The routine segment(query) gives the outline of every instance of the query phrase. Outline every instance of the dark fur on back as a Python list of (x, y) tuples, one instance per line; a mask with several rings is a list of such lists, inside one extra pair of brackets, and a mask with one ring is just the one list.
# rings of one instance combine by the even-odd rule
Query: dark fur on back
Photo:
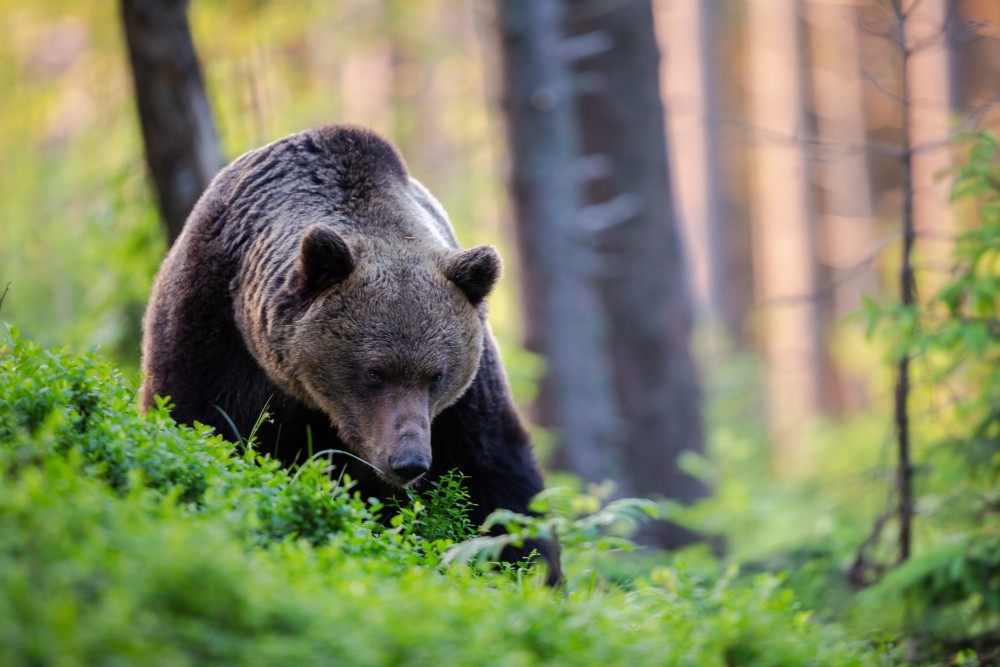
[[(368, 130), (333, 125), (296, 134), (241, 156), (217, 176), (197, 205), (159, 272), (144, 323), (142, 403), (150, 407), (158, 396), (169, 396), (177, 422), (209, 424), (230, 438), (246, 438), (265, 405), (273, 418), (257, 435), (259, 446), (288, 464), (305, 460), (310, 434), (313, 451), (332, 449), (350, 451), (328, 411), (321, 410), (294, 369), (298, 354), (328, 345), (333, 350), (399, 345), (403, 339), (458, 354), (468, 340), (483, 348), (469, 380), (455, 380), (455, 394), (429, 427), (433, 461), (424, 482), (456, 467), (469, 477), (476, 522), (498, 507), (526, 513), (528, 500), (543, 487), (528, 440), (512, 404), (502, 367), (479, 304), (493, 278), (462, 267), (455, 279), (471, 281), (464, 294), (439, 274), (459, 250), (446, 217), (427, 191), (410, 179), (402, 159), (392, 146)], [(346, 241), (357, 267), (348, 279), (322, 293), (333, 324), (302, 337), (302, 323), (315, 314), (316, 302), (304, 297), (300, 252), (306, 230), (319, 223), (334, 229)], [(405, 321), (362, 340), (341, 326), (339, 316), (354, 320), (380, 307)], [(345, 456), (341, 461), (364, 497), (386, 498), (398, 490), (364, 466)], [(337, 378), (339, 359), (331, 355), (328, 369), (314, 367), (317, 377)]]

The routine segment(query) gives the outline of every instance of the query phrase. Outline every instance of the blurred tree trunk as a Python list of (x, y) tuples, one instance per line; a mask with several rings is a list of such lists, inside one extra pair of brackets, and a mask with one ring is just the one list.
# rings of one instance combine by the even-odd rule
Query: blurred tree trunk
[(185, 0), (121, 0), (121, 12), (134, 83), (147, 160), (157, 192), (161, 216), (166, 226), (170, 244), (177, 238), (189, 213), (211, 179), (223, 164), (219, 141), (190, 31), (187, 15), (189, 2)]
[(387, 27), (386, 3), (367, 0), (341, 0), (342, 21), (353, 33), (364, 36), (342, 55), (336, 66), (339, 71), (339, 96), (342, 106), (340, 119), (344, 122), (366, 125), (380, 131), (386, 136), (396, 141), (393, 123), (395, 106), (393, 102), (393, 61), (392, 46)]
[(951, 264), (955, 224), (950, 206), (951, 179), (944, 176), (952, 165), (950, 140), (952, 91), (951, 86), (951, 51), (949, 41), (949, 25), (958, 20), (953, 0), (922, 0), (907, 11), (905, 32), (911, 55), (903, 61), (910, 86), (910, 98), (907, 107), (911, 134), (913, 179), (913, 207), (915, 231), (920, 241), (919, 262), (924, 269), (918, 280), (919, 297), (928, 298), (939, 289), (948, 275)]
[[(849, 315), (861, 308), (861, 294), (877, 295), (877, 275), (871, 261), (876, 240), (873, 196), (867, 158), (859, 25), (858, 0), (809, 0), (807, 10), (813, 67), (813, 96), (818, 135), (820, 141), (818, 173), (821, 186), (822, 212), (819, 229), (821, 263), (827, 270), (826, 281), (833, 287), (821, 302), (826, 318), (825, 326), (832, 330)], [(830, 390), (838, 410), (860, 408), (866, 401), (866, 381), (862, 373), (835, 366), (829, 378), (833, 385)]]
[(591, 480), (620, 479), (615, 451), (616, 403), (610, 387), (606, 343), (608, 324), (592, 279), (594, 258), (577, 224), (581, 198), (577, 178), (579, 146), (571, 73), (560, 54), (564, 9), (562, 0), (500, 0), (497, 19), (501, 39), (505, 111), (512, 162), (511, 179), (526, 319), (527, 347), (545, 356), (547, 366), (535, 405), (537, 421), (554, 431), (560, 443), (557, 464)]
[(823, 364), (822, 334), (816, 296), (817, 287), (812, 215), (806, 173), (804, 108), (805, 96), (799, 0), (751, 0), (747, 3), (749, 60), (750, 116), (755, 132), (753, 175), (754, 204), (753, 211), (755, 284), (760, 308), (759, 335), (767, 365), (769, 420), (775, 449), (773, 464), (780, 475), (792, 472), (805, 463), (804, 443), (810, 426), (821, 409), (823, 393)]
[[(504, 61), (505, 106), (512, 157), (512, 185), (522, 266), (528, 346), (546, 357), (547, 367), (536, 406), (539, 422), (553, 430), (559, 440), (554, 463), (591, 481), (614, 480), (621, 495), (657, 495), (689, 502), (705, 495), (705, 487), (679, 470), (678, 460), (683, 452), (703, 450), (699, 387), (690, 349), (691, 310), (681, 241), (671, 195), (663, 110), (659, 92), (659, 56), (650, 1), (627, 5), (565, 0), (500, 0), (498, 17)], [(668, 548), (690, 541), (691, 533), (662, 522), (646, 532), (646, 539)]]
[[(603, 0), (579, 0), (569, 3), (567, 52), (575, 57), (576, 80), (582, 82), (576, 104), (582, 131), (582, 155), (609, 166), (605, 173), (593, 173), (583, 184), (585, 206), (578, 219), (597, 251), (596, 283), (608, 324), (608, 348), (619, 417), (617, 456), (622, 492), (631, 495), (660, 495), (688, 503), (707, 495), (702, 483), (681, 471), (677, 463), (684, 452), (703, 452), (700, 386), (690, 349), (692, 318), (686, 260), (671, 185), (664, 108), (660, 91), (660, 52), (656, 38), (651, 0), (612, 4)], [(670, 548), (691, 541), (692, 536), (676, 526), (660, 522), (649, 532), (653, 542)]]
[(421, 59), (416, 52), (417, 46), (413, 33), (414, 29), (419, 30), (419, 26), (413, 26), (412, 3), (407, 4), (401, 0), (383, 0), (384, 20), (389, 49), (390, 82), (389, 86), (392, 133), (392, 139), (403, 155), (417, 164), (422, 164), (424, 156), (418, 153), (418, 146), (423, 139), (433, 141), (438, 132), (434, 132), (433, 127), (426, 124), (427, 119), (417, 116), (426, 106), (427, 87), (426, 76)]
[(743, 339), (743, 312), (733, 288), (729, 246), (736, 237), (727, 228), (727, 194), (721, 170), (715, 118), (719, 104), (719, 83), (716, 79), (717, 59), (715, 53), (717, 38), (716, 20), (719, 9), (716, 0), (703, 0), (699, 2), (654, 2), (655, 21), (660, 43), (667, 49), (661, 69), (661, 85), (665, 94), (671, 151), (675, 167), (672, 172), (681, 224), (686, 240), (699, 309), (713, 329), (720, 327), (729, 342), (741, 343)]

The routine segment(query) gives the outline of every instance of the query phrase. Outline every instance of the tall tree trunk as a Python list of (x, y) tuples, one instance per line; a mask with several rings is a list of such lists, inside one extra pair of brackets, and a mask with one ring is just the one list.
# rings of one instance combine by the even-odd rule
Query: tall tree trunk
[(189, 213), (211, 179), (223, 164), (219, 141), (190, 31), (187, 15), (188, 0), (121, 0), (121, 11), (148, 163), (157, 192), (161, 216), (166, 226), (170, 244), (177, 238)]
[(660, 43), (667, 47), (661, 72), (661, 85), (665, 93), (671, 153), (675, 167), (672, 171), (674, 190), (677, 194), (677, 209), (686, 240), (694, 287), (701, 311), (713, 329), (719, 326), (731, 343), (742, 341), (743, 311), (737, 306), (732, 284), (728, 245), (734, 235), (728, 233), (726, 219), (727, 197), (721, 171), (715, 117), (719, 101), (715, 51), (717, 40), (716, 21), (719, 10), (716, 0), (702, 0), (698, 2), (663, 2), (654, 4), (656, 26)]
[[(877, 275), (870, 260), (875, 244), (874, 209), (867, 155), (859, 32), (858, 0), (810, 0), (807, 5), (813, 60), (813, 97), (819, 140), (819, 180), (821, 184), (822, 208), (819, 231), (821, 263), (826, 267), (831, 289), (821, 301), (828, 329), (835, 329), (837, 324), (860, 307), (862, 294), (874, 295), (877, 291)], [(845, 369), (837, 367), (831, 374), (831, 389), (837, 409), (857, 408), (864, 404), (866, 380), (861, 372), (869, 369)]]
[(774, 446), (774, 467), (781, 475), (795, 470), (804, 463), (805, 455), (801, 445), (821, 407), (823, 359), (820, 324), (815, 296), (817, 285), (811, 210), (806, 175), (803, 74), (799, 33), (800, 0), (748, 0), (750, 115), (757, 134), (754, 150), (754, 206), (753, 210), (755, 281), (760, 307), (760, 335), (767, 364), (769, 416)]
[(562, 57), (563, 0), (500, 0), (497, 19), (501, 39), (505, 111), (511, 157), (511, 183), (521, 264), (527, 347), (545, 356), (546, 366), (535, 407), (539, 423), (553, 430), (560, 443), (556, 464), (592, 480), (621, 479), (614, 448), (617, 423), (615, 401), (610, 387), (606, 346), (607, 321), (592, 279), (593, 254), (577, 224), (580, 202), (578, 172), (579, 141), (571, 74)]
[[(663, 110), (659, 89), (659, 57), (650, 2), (616, 3), (555, 0), (500, 0), (498, 17), (503, 50), (506, 111), (512, 157), (512, 182), (522, 267), (529, 347), (543, 354), (548, 364), (537, 402), (539, 422), (555, 430), (558, 440), (554, 464), (590, 481), (613, 480), (622, 495), (654, 495), (690, 502), (706, 494), (703, 484), (679, 471), (678, 460), (684, 451), (701, 452), (703, 445), (699, 387), (690, 349), (691, 311), (682, 245), (671, 195)], [(646, 531), (643, 539), (667, 547), (689, 542), (693, 536), (675, 525), (660, 523)]]
[(918, 256), (924, 270), (918, 280), (919, 296), (926, 298), (938, 290), (946, 278), (951, 262), (955, 225), (949, 203), (950, 179), (943, 176), (952, 164), (949, 132), (951, 128), (951, 56), (948, 37), (948, 27), (954, 17), (953, 3), (949, 0), (923, 0), (906, 8), (905, 29), (911, 54), (904, 65), (910, 88), (908, 107), (911, 146), (915, 149), (912, 157), (914, 229), (922, 245)]
[[(342, 56), (336, 66), (339, 71), (339, 96), (342, 106), (340, 118), (343, 122), (367, 125), (395, 141), (393, 90), (393, 61), (392, 46), (388, 31), (383, 28), (386, 24), (386, 3), (367, 0), (341, 0), (342, 21), (353, 33), (366, 35), (365, 39), (361, 40)], [(375, 31), (372, 25), (379, 26)]]
[[(607, 163), (609, 170), (585, 181), (580, 221), (598, 253), (597, 284), (608, 327), (608, 348), (619, 416), (617, 453), (622, 492), (632, 495), (658, 495), (689, 503), (707, 494), (702, 483), (679, 470), (678, 462), (683, 452), (703, 452), (703, 439), (699, 382), (690, 349), (692, 314), (685, 255), (673, 198), (659, 76), (660, 55), (650, 0), (625, 3), (582, 1), (570, 2), (568, 54), (580, 56), (575, 60), (576, 80), (584, 82), (576, 101), (582, 132), (582, 153), (590, 163)], [(678, 546), (691, 540), (691, 534), (671, 524), (658, 523), (648, 536), (662, 547)]]

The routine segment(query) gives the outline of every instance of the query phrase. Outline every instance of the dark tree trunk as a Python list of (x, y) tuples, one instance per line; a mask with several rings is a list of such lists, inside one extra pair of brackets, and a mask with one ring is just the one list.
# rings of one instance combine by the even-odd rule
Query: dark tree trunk
[(121, 0), (122, 20), (132, 71), (147, 160), (157, 192), (160, 212), (171, 244), (178, 236), (191, 209), (214, 175), (223, 165), (219, 142), (187, 19), (188, 0)]
[(594, 257), (578, 227), (580, 191), (577, 175), (579, 148), (571, 74), (560, 53), (564, 13), (562, 0), (500, 0), (498, 17), (504, 74), (504, 103), (512, 160), (510, 185), (514, 204), (526, 318), (527, 346), (545, 357), (547, 365), (535, 406), (537, 421), (554, 431), (560, 443), (557, 464), (590, 479), (620, 479), (615, 449), (615, 401), (610, 387), (606, 346), (607, 322), (592, 280)]
[[(503, 50), (505, 105), (512, 158), (512, 185), (522, 269), (528, 346), (546, 357), (547, 366), (536, 405), (539, 422), (555, 431), (558, 441), (555, 464), (590, 481), (614, 480), (621, 495), (661, 496), (688, 502), (705, 495), (707, 489), (678, 469), (678, 457), (685, 451), (702, 451), (699, 385), (689, 348), (692, 316), (680, 237), (670, 192), (663, 108), (659, 97), (658, 54), (649, 2), (618, 3), (553, 0), (500, 0), (498, 17)], [(647, 532), (646, 539), (661, 546), (676, 546), (691, 540), (691, 533), (663, 522)]]
[[(577, 80), (585, 82), (578, 98), (583, 154), (605, 160), (611, 169), (586, 183), (581, 223), (591, 228), (600, 259), (598, 284), (602, 307), (610, 323), (608, 344), (619, 414), (619, 454), (622, 491), (632, 495), (660, 495), (689, 503), (707, 494), (704, 485), (679, 470), (678, 461), (683, 451), (703, 452), (700, 388), (690, 348), (692, 311), (683, 246), (673, 200), (659, 78), (659, 50), (654, 31), (651, 0), (624, 3), (572, 1), (568, 26), (573, 42), (584, 45), (576, 62)], [(663, 546), (676, 546), (692, 540), (689, 532), (663, 522), (654, 528), (653, 541)]]

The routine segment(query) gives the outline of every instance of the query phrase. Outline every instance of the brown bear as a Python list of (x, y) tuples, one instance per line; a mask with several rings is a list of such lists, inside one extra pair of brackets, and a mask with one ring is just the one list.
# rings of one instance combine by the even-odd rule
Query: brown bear
[[(261, 447), (286, 463), (301, 462), (314, 450), (349, 450), (369, 466), (342, 455), (342, 464), (364, 497), (386, 498), (403, 487), (418, 486), (453, 468), (465, 473), (477, 523), (498, 507), (523, 512), (542, 485), (528, 438), (515, 411), (498, 354), (487, 327), (483, 302), (500, 276), (500, 259), (491, 246), (460, 249), (442, 206), (409, 173), (396, 150), (372, 131), (333, 125), (295, 134), (243, 155), (218, 174), (199, 201), (159, 271), (144, 320), (142, 404), (152, 407), (156, 396), (170, 396), (173, 417), (181, 423), (202, 422), (234, 438), (247, 435), (266, 406), (273, 420), (257, 433)], [(548, 545), (531, 545), (553, 562)]]

